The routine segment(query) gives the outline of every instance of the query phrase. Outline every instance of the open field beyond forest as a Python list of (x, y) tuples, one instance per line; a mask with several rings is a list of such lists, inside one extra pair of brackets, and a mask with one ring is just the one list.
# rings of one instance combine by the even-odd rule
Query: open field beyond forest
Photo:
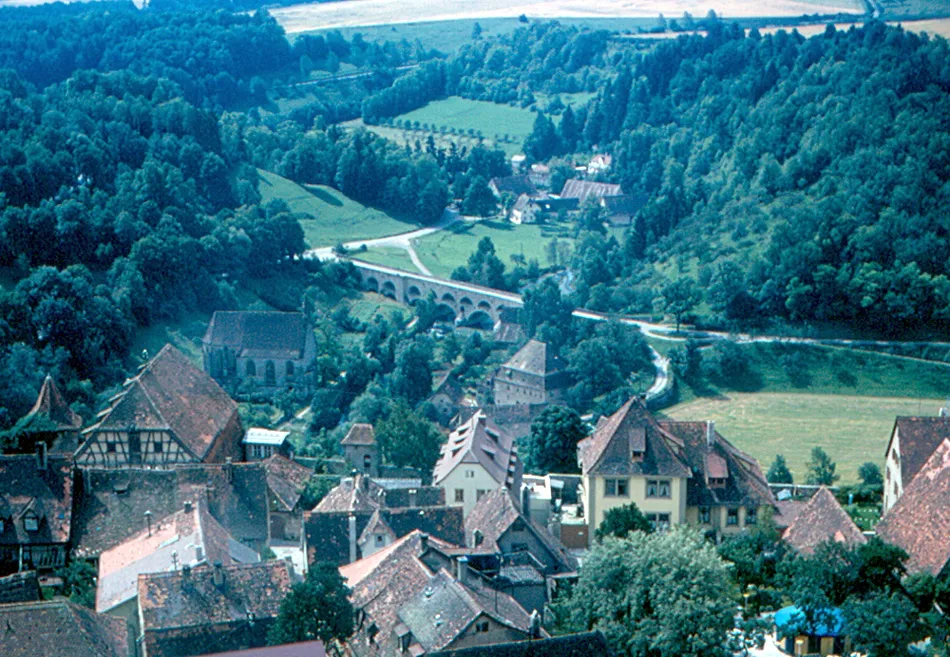
[(796, 482), (804, 483), (807, 462), (813, 447), (821, 446), (836, 462), (841, 484), (857, 482), (857, 468), (864, 462), (871, 461), (883, 466), (884, 455), (896, 415), (935, 415), (943, 402), (938, 399), (911, 399), (792, 393), (730, 393), (727, 398), (702, 399), (668, 409), (664, 414), (679, 420), (714, 420), (718, 431), (734, 444), (757, 459), (766, 471), (778, 452), (785, 455)]
[(300, 223), (304, 231), (306, 241), (311, 247), (332, 246), (338, 243), (352, 240), (373, 238), (402, 233), (416, 229), (418, 225), (397, 219), (382, 211), (364, 206), (330, 187), (319, 185), (302, 186), (278, 175), (264, 170), (257, 170), (261, 178), (260, 189), (263, 203), (278, 199), (287, 202), (292, 212), (301, 214)]
[(345, 2), (304, 4), (272, 9), (272, 13), (289, 34), (322, 29), (396, 24), (457, 19), (516, 17), (523, 14), (531, 18), (578, 18), (655, 17), (661, 13), (669, 17), (682, 16), (685, 11), (701, 18), (711, 9), (725, 18), (754, 17), (791, 17), (809, 14), (865, 13), (865, 6), (861, 0), (719, 0), (715, 2), (703, 2), (695, 0), (605, 0), (595, 3), (584, 0), (542, 0), (533, 2), (521, 0), (471, 0), (463, 4), (452, 0), (354, 0)]

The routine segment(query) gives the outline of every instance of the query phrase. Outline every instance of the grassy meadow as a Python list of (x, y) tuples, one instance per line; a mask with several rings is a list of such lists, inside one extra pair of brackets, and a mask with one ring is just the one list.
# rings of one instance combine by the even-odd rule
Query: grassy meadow
[(300, 220), (308, 244), (312, 247), (331, 246), (341, 242), (379, 237), (405, 232), (418, 228), (417, 224), (398, 219), (382, 211), (362, 205), (330, 187), (319, 185), (302, 186), (278, 175), (264, 170), (257, 170), (261, 178), (260, 189), (264, 204), (277, 198), (286, 201), (293, 212), (301, 215)]

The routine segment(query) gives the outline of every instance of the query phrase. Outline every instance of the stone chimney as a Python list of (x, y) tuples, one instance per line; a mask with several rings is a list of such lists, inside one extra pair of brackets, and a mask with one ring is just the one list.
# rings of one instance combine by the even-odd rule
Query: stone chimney
[(706, 434), (706, 444), (711, 447), (715, 442), (715, 422), (710, 420), (711, 421), (707, 421)]
[(348, 517), (349, 552), (349, 563), (354, 563), (357, 559), (357, 527), (356, 518), (353, 514)]
[(536, 609), (531, 611), (530, 620), (529, 638), (533, 640), (541, 638), (541, 618)]
[(480, 547), (484, 540), (484, 536), (482, 531), (478, 529), (473, 530), (473, 547)]
[(47, 446), (45, 442), (39, 441), (36, 446), (36, 455), (37, 469), (40, 471), (46, 471), (48, 466), (48, 461)]
[(184, 512), (188, 514), (192, 513), (193, 511), (193, 504), (191, 500), (186, 500), (184, 503)]
[(411, 509), (416, 506), (417, 498), (417, 489), (411, 487), (408, 491), (408, 505)]
[(220, 588), (224, 585), (225, 577), (223, 566), (221, 561), (215, 561), (213, 565), (213, 582), (215, 586)]
[(195, 553), (196, 561), (200, 563), (204, 560), (204, 550), (202, 545), (195, 545)]
[(427, 533), (422, 533), (419, 538), (420, 540), (420, 551), (423, 555), (428, 549), (428, 541), (429, 537)]

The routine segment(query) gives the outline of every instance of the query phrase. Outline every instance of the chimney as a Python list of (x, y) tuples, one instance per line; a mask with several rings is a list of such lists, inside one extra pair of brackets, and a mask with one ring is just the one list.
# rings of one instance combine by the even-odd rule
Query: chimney
[(421, 533), (419, 537), (420, 543), (420, 551), (423, 555), (428, 549), (428, 542), (429, 536), (425, 533)]
[(224, 584), (225, 576), (222, 563), (221, 561), (215, 561), (213, 567), (213, 582), (215, 586), (221, 588)]
[(184, 503), (184, 512), (189, 514), (192, 513), (193, 509), (193, 505), (191, 500), (186, 500)]
[(146, 520), (148, 531), (148, 536), (151, 537), (152, 533), (151, 522), (151, 518), (152, 514), (150, 510), (145, 510), (144, 515)]
[(47, 446), (45, 442), (39, 441), (36, 447), (37, 451), (36, 452), (37, 469), (40, 471), (46, 471), (48, 463)]
[(707, 424), (706, 436), (706, 440), (707, 446), (713, 446), (715, 439), (715, 421), (708, 421)]
[(195, 552), (196, 562), (200, 562), (204, 560), (204, 553), (203, 546), (199, 545), (195, 545)]
[(473, 547), (479, 547), (483, 543), (484, 537), (483, 532), (476, 528), (473, 532)]
[(541, 638), (541, 620), (537, 610), (536, 609), (531, 611), (529, 637), (532, 640)]
[(228, 483), (233, 483), (233, 464), (232, 457), (227, 457), (225, 462), (224, 469)]
[(351, 514), (348, 518), (349, 550), (349, 563), (354, 563), (357, 559), (357, 534), (356, 517)]
[(416, 506), (417, 498), (416, 500), (417, 494), (417, 489), (413, 488), (408, 490), (408, 506), (411, 508)]
[(468, 576), (468, 559), (466, 556), (462, 556), (457, 559), (456, 564), (457, 567), (456, 572), (456, 578), (459, 583), (467, 584)]

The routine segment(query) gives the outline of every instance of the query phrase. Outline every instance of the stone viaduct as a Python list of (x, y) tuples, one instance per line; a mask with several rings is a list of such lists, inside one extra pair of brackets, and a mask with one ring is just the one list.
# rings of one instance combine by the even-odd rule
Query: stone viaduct
[(440, 305), (450, 310), (458, 322), (474, 325), (493, 325), (500, 317), (502, 308), (519, 308), (523, 303), (520, 295), (462, 282), (442, 279), (422, 274), (397, 269), (353, 259), (352, 263), (361, 274), (364, 288), (382, 294), (402, 303), (412, 305), (421, 299), (426, 299), (432, 294)]

